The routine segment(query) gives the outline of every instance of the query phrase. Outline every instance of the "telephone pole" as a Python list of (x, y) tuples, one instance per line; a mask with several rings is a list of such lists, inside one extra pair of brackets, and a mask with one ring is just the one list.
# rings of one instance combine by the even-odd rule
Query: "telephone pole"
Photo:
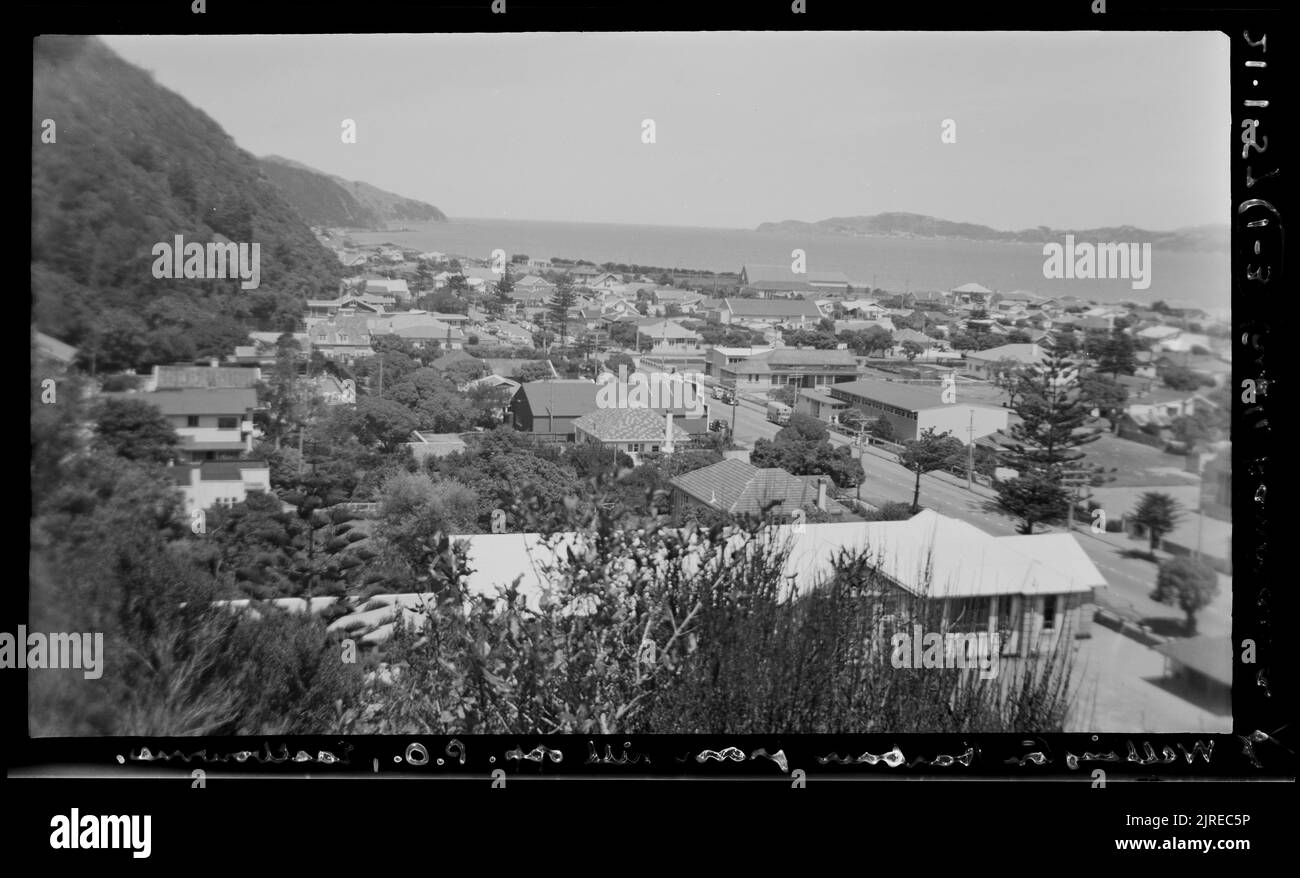
[(973, 460), (973, 408), (970, 412), (970, 420), (968, 428), (968, 454), (967, 477), (967, 487), (968, 491), (973, 491), (972, 482)]

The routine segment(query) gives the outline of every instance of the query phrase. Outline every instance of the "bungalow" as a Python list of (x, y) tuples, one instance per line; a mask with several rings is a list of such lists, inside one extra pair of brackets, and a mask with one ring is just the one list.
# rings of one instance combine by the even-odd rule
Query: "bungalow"
[(786, 348), (779, 348), (723, 365), (714, 360), (720, 382), (733, 390), (766, 393), (773, 388), (788, 385), (810, 388), (850, 381), (859, 377), (862, 371), (855, 356), (847, 350), (829, 350)]
[(1005, 368), (1004, 361), (1010, 361), (1020, 366), (1038, 365), (1047, 357), (1044, 349), (1037, 344), (1012, 343), (980, 351), (970, 351), (965, 354), (966, 370), (976, 375), (991, 380)]
[(324, 320), (340, 315), (364, 314), (379, 315), (385, 314), (396, 301), (390, 297), (365, 294), (347, 293), (332, 299), (314, 300), (307, 300), (308, 311), (306, 317), (310, 320)]
[(733, 298), (724, 298), (716, 313), (719, 321), (725, 324), (738, 323), (761, 323), (767, 325), (782, 325), (792, 328), (802, 328), (816, 323), (825, 317), (814, 301), (803, 298), (781, 299), (776, 300)]
[(657, 287), (651, 291), (652, 300), (661, 310), (673, 305), (683, 313), (695, 313), (707, 299), (695, 291), (672, 288), (661, 288)]
[(995, 537), (966, 522), (926, 510), (904, 521), (807, 524), (769, 528), (768, 535), (780, 545), (790, 545), (784, 572), (793, 589), (803, 594), (825, 582), (841, 552), (865, 554), (882, 579), (882, 596), (904, 613), (919, 601), (936, 603), (942, 629), (954, 632), (999, 631), (1003, 657), (1048, 652), (1077, 638), (1089, 636), (1096, 590), (1108, 584), (1072, 534)]
[(888, 421), (899, 441), (918, 439), (926, 429), (933, 428), (937, 434), (949, 433), (964, 443), (1005, 430), (1009, 421), (1009, 410), (1005, 408), (962, 402), (960, 390), (955, 403), (944, 403), (941, 386), (935, 385), (920, 385), (871, 379), (864, 379), (830, 386), (827, 390), (829, 396), (842, 402), (845, 406), (863, 410), (866, 415)]
[(702, 338), (700, 334), (686, 328), (671, 320), (650, 320), (637, 327), (637, 351), (644, 349), (653, 352), (697, 353), (702, 357), (701, 342)]
[(737, 347), (715, 346), (707, 350), (704, 371), (706, 375), (715, 378), (719, 377), (724, 369), (746, 360), (758, 354), (770, 352), (774, 348), (768, 347)]
[(598, 387), (594, 382), (581, 379), (557, 379), (524, 383), (512, 399), (509, 409), (512, 427), (517, 431), (531, 434), (533, 438), (545, 442), (573, 442), (575, 437), (574, 423), (581, 417), (598, 409), (597, 398)]
[(666, 452), (689, 441), (690, 433), (664, 412), (647, 408), (598, 408), (573, 420), (574, 440), (577, 444), (596, 444), (630, 454)]
[(182, 491), (187, 513), (217, 506), (228, 507), (245, 501), (249, 492), (267, 492), (271, 491), (269, 466), (265, 461), (243, 460), (229, 460), (182, 464), (167, 467), (167, 478)]
[(1140, 425), (1154, 424), (1158, 426), (1168, 426), (1172, 419), (1193, 414), (1197, 395), (1193, 392), (1175, 390), (1163, 387), (1156, 387), (1139, 399), (1130, 399), (1125, 408), (1125, 413)]
[(922, 351), (918, 356), (925, 359), (932, 359), (946, 352), (946, 347), (925, 334), (909, 328), (905, 328), (901, 330), (895, 330), (892, 334), (893, 345), (890, 351), (890, 355), (896, 357), (907, 356), (903, 345), (909, 341), (922, 346)]
[(671, 480), (674, 508), (679, 511), (692, 505), (705, 507), (736, 515), (773, 515), (785, 519), (799, 509), (807, 513), (819, 511), (835, 519), (852, 518), (851, 510), (828, 496), (835, 483), (825, 476), (796, 476), (781, 468), (759, 468), (744, 460), (727, 459), (720, 462), (679, 475)]
[(568, 278), (575, 285), (586, 286), (593, 280), (600, 277), (606, 273), (594, 266), (586, 265), (575, 265), (566, 272)]
[(860, 318), (869, 319), (879, 319), (885, 317), (888, 313), (888, 309), (879, 304), (875, 299), (860, 299), (840, 303), (845, 312), (855, 312)]

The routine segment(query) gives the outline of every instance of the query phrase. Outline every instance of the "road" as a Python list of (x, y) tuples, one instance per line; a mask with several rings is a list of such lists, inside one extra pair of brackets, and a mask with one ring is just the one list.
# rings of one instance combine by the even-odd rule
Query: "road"
[[(1075, 538), (1108, 582), (1109, 588), (1097, 595), (1099, 604), (1132, 621), (1153, 623), (1161, 633), (1176, 634), (1173, 625), (1184, 617), (1178, 608), (1154, 602), (1147, 597), (1155, 585), (1156, 565), (1140, 558), (1126, 557), (1123, 552), (1146, 548), (1143, 543), (1118, 534), (1093, 535), (1088, 527), (1075, 525)], [(994, 536), (1016, 534), (1016, 522), (997, 510), (992, 501), (992, 490), (977, 485), (973, 491), (967, 491), (964, 480), (948, 474), (927, 474), (922, 477), (920, 502), (923, 506), (967, 522)], [(894, 455), (879, 448), (867, 448), (862, 458), (865, 477), (860, 491), (863, 500), (877, 506), (889, 501), (912, 502), (916, 475), (896, 462)], [(764, 405), (743, 398), (735, 414), (735, 440), (749, 448), (757, 438), (772, 438), (781, 427), (767, 420)], [(1231, 635), (1231, 577), (1220, 575), (1220, 596), (1198, 615), (1198, 634)], [(711, 399), (709, 417), (731, 423), (732, 407)], [(830, 441), (836, 446), (852, 445), (849, 438), (832, 431)], [(1039, 532), (1064, 532), (1063, 527), (1039, 528)]]

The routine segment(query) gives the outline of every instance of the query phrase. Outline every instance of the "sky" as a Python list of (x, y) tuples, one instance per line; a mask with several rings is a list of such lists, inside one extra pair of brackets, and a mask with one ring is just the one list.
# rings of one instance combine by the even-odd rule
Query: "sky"
[[(1096, 227), (1127, 224), (1157, 231), (1230, 221), (1229, 39), (1222, 33), (829, 33), (715, 33), (141, 36), (105, 36), (106, 44), (215, 119), (242, 147), (259, 156), (273, 154), (433, 204), (452, 217), (750, 228), (762, 222), (907, 211), (1004, 229)], [(356, 143), (342, 142), (344, 119), (356, 124)], [(941, 142), (946, 119), (955, 123), (955, 143)], [(646, 119), (654, 120), (654, 143), (643, 143)]]

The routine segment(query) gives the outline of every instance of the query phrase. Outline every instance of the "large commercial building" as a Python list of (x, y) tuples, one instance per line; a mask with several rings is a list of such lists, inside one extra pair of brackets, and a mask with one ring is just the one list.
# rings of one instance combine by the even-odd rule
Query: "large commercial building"
[(826, 390), (831, 397), (843, 401), (851, 408), (863, 410), (868, 416), (882, 418), (889, 422), (900, 442), (918, 438), (927, 428), (933, 428), (937, 434), (950, 433), (964, 443), (1004, 430), (1008, 427), (1009, 409), (961, 402), (959, 389), (957, 402), (944, 403), (942, 387), (935, 385), (921, 385), (866, 379), (831, 386)]

